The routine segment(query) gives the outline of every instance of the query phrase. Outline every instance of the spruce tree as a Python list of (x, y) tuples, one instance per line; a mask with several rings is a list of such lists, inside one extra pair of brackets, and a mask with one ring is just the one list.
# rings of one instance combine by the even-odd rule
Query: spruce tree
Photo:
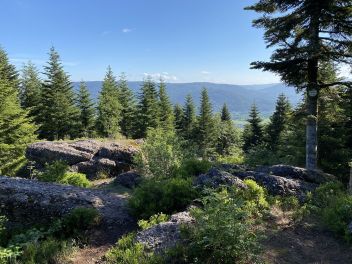
[(165, 82), (161, 79), (160, 78), (159, 89), (159, 105), (160, 117), (159, 115), (160, 121), (160, 127), (166, 130), (173, 130), (174, 128), (173, 121), (174, 123), (174, 117), (173, 112), (172, 105), (166, 91), (166, 86)]
[(231, 115), (229, 111), (226, 103), (225, 103), (222, 108), (221, 115), (221, 120), (224, 121), (228, 121), (232, 120)]
[[(28, 144), (32, 142), (36, 139), (35, 132), (36, 128), (27, 116), (27, 112), (20, 107), (20, 103), (18, 98), (17, 87), (14, 87), (14, 83), (8, 80), (9, 79), (0, 78), (0, 151), (0, 175), (15, 175), (18, 170), (25, 165), (26, 160), (25, 157), (25, 152)], [(3, 65), (0, 61), (0, 72)]]
[(263, 14), (261, 18), (254, 20), (253, 25), (265, 29), (264, 38), (270, 48), (277, 47), (272, 56), (270, 62), (252, 62), (252, 68), (261, 69), (279, 74), (284, 82), (306, 91), (307, 112), (306, 137), (306, 169), (317, 169), (317, 139), (318, 105), (319, 92), (323, 89), (337, 85), (352, 85), (349, 81), (327, 82), (319, 79), (319, 70), (326, 63), (352, 63), (351, 49), (352, 17), (351, 0), (303, 0), (299, 1), (285, 0), (260, 0), (259, 2), (247, 8)]
[(270, 118), (270, 122), (266, 128), (267, 140), (268, 145), (271, 150), (275, 150), (279, 142), (281, 136), (288, 124), (290, 112), (291, 112), (291, 107), (289, 102), (287, 98), (284, 94), (280, 94), (278, 97), (276, 104), (275, 110), (273, 114)]
[(181, 134), (181, 132), (183, 128), (183, 110), (181, 105), (180, 104), (176, 104), (175, 106), (174, 104), (174, 111), (173, 109), (175, 119), (174, 120), (174, 126), (177, 133), (177, 134)]
[(12, 65), (9, 61), (8, 56), (5, 50), (0, 47), (0, 66), (1, 64), (0, 73), (0, 79), (5, 80), (7, 81), (9, 85), (10, 85), (19, 91), (19, 83), (18, 74), (14, 65)]
[[(238, 128), (237, 129), (231, 119), (230, 115), (224, 114), (225, 110), (218, 116), (218, 120), (216, 126), (216, 133), (217, 137), (216, 148), (217, 153), (223, 156), (227, 156), (238, 153), (240, 150), (241, 145), (241, 141), (240, 132)], [(224, 110), (224, 106), (223, 108), (222, 110)]]
[(215, 127), (213, 115), (212, 110), (212, 106), (209, 99), (208, 93), (206, 88), (203, 88), (201, 95), (201, 101), (197, 127), (197, 141), (199, 146), (199, 150), (202, 157), (209, 157), (213, 153), (215, 146), (216, 139), (215, 138)]
[(97, 123), (97, 129), (100, 136), (113, 138), (117, 136), (120, 131), (121, 111), (121, 105), (119, 101), (119, 95), (118, 86), (110, 65), (107, 70), (102, 86), (98, 101), (98, 105), (97, 110), (98, 110)]
[(244, 142), (243, 149), (246, 153), (250, 148), (257, 146), (263, 142), (263, 133), (262, 120), (260, 117), (259, 112), (255, 104), (253, 104), (250, 111), (248, 120), (248, 124), (246, 125), (244, 130), (243, 137)]
[(144, 81), (141, 88), (141, 92), (139, 96), (138, 113), (138, 119), (137, 126), (138, 130), (137, 133), (138, 137), (142, 138), (146, 136), (147, 130), (150, 128), (155, 128), (159, 126), (159, 115), (160, 117), (159, 106), (158, 93), (156, 89), (156, 85), (150, 77), (147, 77)]
[(79, 136), (82, 137), (90, 137), (94, 134), (95, 118), (95, 111), (94, 104), (92, 100), (88, 89), (86, 83), (82, 81), (80, 84), (77, 96), (77, 106), (79, 110), (80, 113), (79, 118)]
[(20, 94), (21, 106), (29, 111), (29, 116), (31, 116), (36, 123), (39, 124), (39, 108), (41, 100), (41, 92), (42, 84), (39, 75), (38, 71), (34, 64), (29, 61), (28, 63), (23, 66), (21, 74), (20, 85)]
[(120, 123), (121, 133), (128, 138), (134, 137), (135, 133), (135, 127), (134, 127), (136, 119), (136, 111), (137, 111), (136, 107), (136, 103), (134, 95), (130, 88), (128, 86), (127, 80), (125, 75), (126, 74), (122, 73), (118, 82), (119, 100), (119, 101), (121, 105), (121, 118)]
[(40, 136), (41, 138), (45, 138), (49, 140), (59, 139), (63, 139), (67, 137), (74, 138), (77, 134), (78, 119), (79, 111), (75, 104), (75, 95), (68, 75), (64, 72), (60, 57), (56, 50), (52, 47), (49, 53), (49, 60), (47, 64), (44, 68), (46, 77), (42, 87), (41, 99), (39, 108)]
[(183, 108), (182, 123), (181, 127), (182, 131), (181, 133), (184, 139), (190, 141), (194, 140), (194, 136), (196, 125), (196, 112), (195, 107), (192, 96), (189, 93), (186, 97), (186, 100)]

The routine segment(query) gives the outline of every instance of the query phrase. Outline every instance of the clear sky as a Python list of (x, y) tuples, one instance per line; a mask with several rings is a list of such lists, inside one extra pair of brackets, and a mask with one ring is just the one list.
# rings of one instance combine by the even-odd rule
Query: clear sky
[(70, 74), (73, 81), (86, 80), (103, 80), (107, 65), (111, 65), (115, 73), (126, 72), (129, 80), (142, 80), (145, 74), (156, 76), (162, 75), (166, 81), (179, 82), (207, 81), (224, 83), (245, 84), (271, 83), (280, 81), (274, 74), (249, 69), (250, 61), (267, 60), (270, 56), (270, 51), (266, 50), (262, 30), (251, 27), (251, 21), (258, 15), (253, 12), (242, 10), (245, 6), (250, 5), (255, 0), (100, 0), (0, 0), (1, 8), (0, 25), (0, 44), (8, 53), (12, 63), (19, 67), (30, 58), (40, 68), (46, 63), (48, 51), (52, 45), (57, 49), (64, 63), (66, 71)]

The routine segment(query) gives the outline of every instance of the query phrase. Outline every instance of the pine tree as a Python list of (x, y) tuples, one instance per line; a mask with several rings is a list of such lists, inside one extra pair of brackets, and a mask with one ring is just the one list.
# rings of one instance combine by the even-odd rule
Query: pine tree
[(229, 111), (226, 103), (225, 103), (222, 108), (221, 115), (221, 120), (224, 121), (228, 121), (232, 120), (231, 115)]
[(253, 26), (265, 28), (264, 37), (268, 47), (277, 47), (272, 56), (270, 62), (252, 62), (252, 68), (261, 69), (279, 74), (284, 82), (297, 88), (306, 90), (307, 109), (306, 142), (306, 169), (317, 169), (317, 127), (319, 91), (323, 89), (337, 85), (351, 85), (351, 82), (325, 82), (319, 79), (319, 70), (326, 63), (341, 63), (352, 64), (351, 50), (352, 18), (351, 0), (334, 1), (328, 0), (304, 0), (300, 1), (284, 0), (260, 0), (259, 2), (247, 8), (264, 14), (261, 18), (254, 20)]
[(174, 128), (173, 124), (174, 122), (174, 117), (173, 112), (172, 105), (166, 91), (166, 86), (165, 82), (161, 79), (160, 78), (159, 89), (159, 101), (160, 121), (160, 127), (166, 130), (173, 130)]
[[(36, 127), (32, 124), (27, 116), (27, 112), (20, 107), (20, 103), (18, 97), (17, 89), (12, 82), (7, 79), (0, 78), (0, 157), (0, 174), (10, 176), (15, 175), (18, 170), (25, 165), (26, 160), (24, 155), (28, 144), (32, 142), (36, 139), (35, 134)], [(2, 64), (0, 61), (0, 69), (2, 68)]]
[(38, 71), (34, 64), (29, 61), (28, 63), (23, 65), (22, 72), (20, 82), (20, 94), (21, 106), (29, 111), (29, 116), (31, 116), (36, 123), (39, 124), (39, 108), (41, 100), (41, 90), (42, 84), (39, 75)]
[(174, 111), (173, 109), (175, 119), (174, 120), (174, 126), (177, 133), (180, 134), (183, 128), (183, 118), (184, 120), (183, 114), (183, 110), (181, 105), (180, 104), (176, 104), (174, 107)]
[(266, 129), (267, 138), (268, 138), (267, 142), (269, 147), (271, 150), (275, 150), (279, 142), (281, 136), (288, 124), (290, 112), (291, 112), (291, 107), (289, 102), (287, 98), (284, 94), (280, 94), (278, 97), (276, 104), (275, 110), (273, 114), (270, 118), (270, 122)]
[(194, 136), (196, 125), (196, 112), (195, 107), (192, 96), (189, 93), (186, 97), (186, 100), (183, 109), (182, 122), (181, 129), (181, 133), (184, 139), (190, 141), (194, 140)]
[(121, 118), (121, 105), (119, 101), (119, 95), (118, 86), (110, 65), (107, 70), (99, 97), (97, 111), (98, 109), (97, 125), (97, 129), (100, 136), (113, 138), (117, 136), (120, 131), (120, 127), (119, 125)]
[[(216, 126), (217, 130), (216, 133), (217, 137), (216, 148), (217, 153), (223, 156), (226, 156), (238, 153), (240, 151), (241, 143), (241, 136), (239, 129), (235, 127), (235, 126), (229, 115), (225, 114), (226, 110), (219, 115), (218, 120)], [(223, 121), (223, 117), (226, 117)], [(223, 109), (221, 110), (224, 110), (224, 106)]]
[(144, 81), (141, 88), (141, 92), (139, 96), (138, 113), (138, 129), (137, 133), (138, 137), (142, 138), (146, 136), (147, 130), (150, 128), (155, 128), (159, 126), (159, 118), (160, 114), (159, 109), (158, 93), (156, 89), (155, 84), (149, 76)]
[(75, 104), (75, 95), (68, 75), (64, 72), (60, 57), (56, 50), (52, 47), (49, 53), (49, 59), (48, 64), (44, 67), (46, 78), (42, 87), (41, 100), (39, 108), (40, 133), (40, 137), (50, 140), (59, 139), (63, 139), (67, 137), (75, 137), (77, 133), (78, 123), (77, 123), (79, 111)]
[(253, 104), (251, 108), (249, 116), (248, 123), (245, 127), (243, 135), (244, 144), (242, 149), (246, 152), (251, 148), (256, 146), (262, 143), (263, 141), (263, 136), (262, 119), (260, 118), (258, 110), (255, 104)]
[(94, 104), (92, 100), (88, 89), (85, 82), (82, 81), (80, 84), (77, 96), (77, 106), (79, 110), (80, 113), (79, 118), (79, 136), (82, 137), (92, 137), (93, 133), (94, 133), (95, 119), (95, 111)]
[(203, 88), (201, 95), (201, 101), (199, 114), (198, 118), (197, 135), (197, 140), (199, 147), (200, 153), (202, 157), (207, 157), (211, 155), (214, 150), (216, 141), (215, 136), (215, 128), (213, 115), (212, 108), (206, 88)]
[(119, 96), (119, 101), (121, 105), (121, 119), (120, 121), (121, 133), (128, 138), (132, 138), (135, 134), (135, 129), (134, 125), (135, 125), (137, 111), (136, 107), (136, 103), (133, 92), (132, 92), (128, 86), (127, 80), (125, 75), (126, 74), (122, 73), (119, 80), (118, 84)]
[(5, 80), (7, 81), (9, 85), (10, 85), (19, 91), (19, 83), (18, 74), (14, 65), (10, 64), (7, 53), (0, 47), (0, 79)]

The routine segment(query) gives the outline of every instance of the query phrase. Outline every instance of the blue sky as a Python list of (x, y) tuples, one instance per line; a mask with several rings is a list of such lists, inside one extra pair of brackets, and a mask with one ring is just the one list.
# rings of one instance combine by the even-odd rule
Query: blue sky
[(280, 80), (272, 74), (249, 69), (250, 61), (267, 60), (270, 56), (270, 51), (266, 50), (262, 31), (251, 27), (251, 22), (257, 15), (250, 11), (244, 11), (243, 7), (252, 4), (254, 0), (115, 0), (62, 0), (58, 1), (40, 0), (0, 0), (2, 12), (0, 18), (0, 44), (8, 53), (12, 63), (19, 67), (26, 61), (30, 59), (41, 69), (48, 57), (47, 53), (52, 44), (61, 55), (66, 71), (70, 74), (73, 81), (86, 80), (101, 80), (105, 73), (107, 65), (111, 65), (115, 73), (126, 72), (129, 80), (142, 80), (146, 73), (156, 77), (162, 75), (166, 81), (177, 82), (209, 81), (213, 82), (241, 84), (274, 83)]

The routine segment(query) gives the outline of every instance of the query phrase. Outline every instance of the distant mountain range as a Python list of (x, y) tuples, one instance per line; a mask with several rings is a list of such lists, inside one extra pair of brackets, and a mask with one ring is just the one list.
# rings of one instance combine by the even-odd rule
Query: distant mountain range
[[(302, 96), (301, 94), (297, 94), (294, 88), (280, 83), (274, 84), (248, 85), (242, 85), (222, 84), (203, 82), (196, 82), (192, 83), (167, 83), (167, 91), (173, 104), (178, 103), (183, 104), (187, 93), (192, 95), (196, 105), (199, 106), (200, 94), (203, 87), (207, 87), (211, 102), (215, 111), (219, 111), (224, 103), (227, 103), (228, 107), (234, 118), (247, 115), (251, 105), (255, 102), (263, 116), (268, 116), (274, 111), (276, 99), (280, 93), (284, 93), (289, 99), (292, 105), (296, 105), (301, 100)], [(102, 81), (88, 81), (87, 84), (89, 90), (95, 101), (97, 99), (102, 85)], [(128, 83), (130, 88), (135, 94), (139, 93), (142, 82), (136, 81)], [(77, 89), (80, 83), (76, 82), (74, 84), (75, 89)]]

